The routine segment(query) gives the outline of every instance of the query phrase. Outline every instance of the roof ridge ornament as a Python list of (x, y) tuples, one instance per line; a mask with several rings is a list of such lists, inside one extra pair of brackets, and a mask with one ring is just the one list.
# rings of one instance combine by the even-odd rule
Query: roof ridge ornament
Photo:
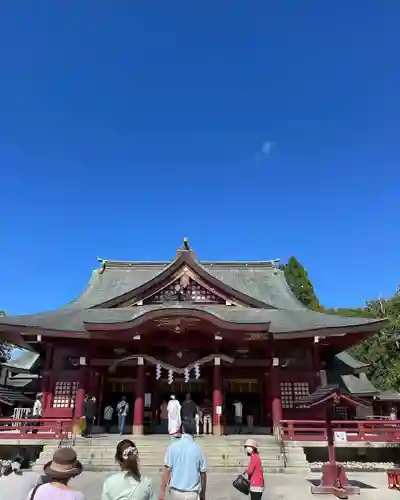
[(189, 244), (189, 242), (188, 237), (184, 237), (182, 247), (177, 249), (177, 257), (183, 252), (189, 252), (193, 253), (193, 251)]
[(103, 259), (99, 257), (96, 258), (96, 259), (100, 264), (99, 273), (102, 274), (105, 270), (106, 265), (107, 261), (106, 259)]

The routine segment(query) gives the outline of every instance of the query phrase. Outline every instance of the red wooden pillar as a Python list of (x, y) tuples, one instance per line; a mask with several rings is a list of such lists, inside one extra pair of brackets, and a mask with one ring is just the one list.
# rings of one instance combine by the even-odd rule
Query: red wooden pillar
[(88, 371), (86, 366), (81, 365), (79, 369), (79, 384), (77, 390), (75, 402), (75, 408), (74, 417), (77, 419), (81, 418), (84, 414), (84, 400), (85, 400), (88, 375)]
[(321, 350), (319, 342), (320, 339), (317, 335), (313, 340), (313, 366), (315, 374), (312, 390), (315, 390), (316, 386), (320, 385), (325, 386), (327, 385), (327, 376), (325, 368), (325, 364), (322, 362), (321, 355)]
[(48, 372), (44, 372), (42, 378), (41, 390), (42, 392), (42, 406), (43, 416), (51, 405), (50, 379), (50, 375)]
[(223, 435), (222, 434), (221, 416), (223, 400), (222, 393), (222, 380), (221, 359), (217, 357), (214, 359), (213, 376), (213, 434), (219, 436)]
[(262, 403), (264, 418), (262, 421), (262, 426), (263, 424), (267, 427), (270, 427), (272, 419), (272, 403), (271, 384), (270, 379), (271, 373), (267, 373), (265, 377), (264, 383), (261, 385), (262, 389), (262, 393), (260, 396), (260, 400)]
[(134, 404), (133, 427), (133, 435), (143, 435), (144, 411), (145, 385), (145, 369), (144, 360), (141, 356), (138, 360), (136, 383), (135, 399)]
[(46, 355), (43, 375), (42, 376), (41, 393), (42, 391), (42, 413), (44, 417), (46, 413), (51, 406), (51, 399), (52, 395), (51, 390), (51, 373), (53, 362), (53, 350), (52, 346), (48, 346), (46, 350)]
[(77, 390), (75, 404), (75, 418), (79, 418), (83, 416), (84, 412), (84, 411), (85, 389), (83, 388), (81, 383), (80, 383)]
[(274, 428), (283, 418), (282, 402), (281, 400), (280, 379), (280, 375), (279, 358), (272, 358), (272, 364), (270, 374), (270, 392), (272, 396), (272, 405), (271, 410), (273, 424)]

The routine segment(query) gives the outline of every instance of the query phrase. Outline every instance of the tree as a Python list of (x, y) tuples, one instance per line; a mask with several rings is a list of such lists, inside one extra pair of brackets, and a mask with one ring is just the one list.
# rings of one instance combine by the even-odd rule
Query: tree
[[(0, 341), (0, 362), (2, 362), (6, 361), (10, 358), (11, 352), (11, 347), (8, 343)], [(6, 314), (4, 311), (0, 311), (0, 318), (6, 316)]]
[(360, 317), (375, 318), (374, 314), (366, 307), (362, 308), (323, 308), (323, 312), (329, 314), (333, 314), (345, 317)]
[(386, 389), (400, 391), (400, 286), (393, 297), (387, 300), (372, 300), (367, 302), (364, 307), (356, 308), (325, 308), (321, 306), (307, 272), (295, 257), (291, 257), (286, 265), (279, 266), (284, 270), (286, 280), (298, 300), (308, 308), (330, 314), (351, 317), (385, 318), (389, 320), (387, 326), (361, 343), (349, 349), (352, 355), (369, 365), (367, 373), (373, 384), (382, 391)]
[(281, 265), (280, 267), (284, 272), (286, 280), (292, 291), (298, 300), (307, 307), (313, 310), (319, 310), (321, 306), (314, 290), (312, 283), (308, 277), (308, 274), (306, 270), (296, 258), (293, 255), (289, 260), (287, 264)]
[(369, 364), (368, 375), (373, 383), (380, 389), (385, 389), (400, 390), (400, 297), (396, 294), (392, 299), (386, 300), (377, 300), (368, 302), (366, 308), (375, 318), (388, 318), (388, 325), (380, 331), (351, 349), (352, 353), (360, 360)]

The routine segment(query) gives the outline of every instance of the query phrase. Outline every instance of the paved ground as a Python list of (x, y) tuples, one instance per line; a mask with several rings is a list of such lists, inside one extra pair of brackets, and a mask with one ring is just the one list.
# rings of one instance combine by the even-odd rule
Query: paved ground
[[(306, 479), (300, 476), (292, 474), (277, 474), (275, 475), (266, 475), (266, 489), (263, 499), (268, 500), (315, 500), (319, 498), (310, 494), (310, 482)], [(357, 473), (350, 475), (350, 480), (358, 482), (361, 489), (361, 494), (352, 498), (363, 500), (379, 500), (400, 499), (400, 493), (395, 491), (388, 490), (385, 473)], [(231, 485), (234, 476), (227, 474), (209, 474), (209, 483), (207, 496), (209, 500), (244, 500), (244, 496), (237, 492)], [(74, 486), (86, 495), (87, 500), (100, 500), (102, 483), (107, 474), (86, 472), (74, 480)], [(161, 476), (156, 477), (152, 477), (155, 491), (157, 494), (161, 480)], [(318, 474), (311, 474), (308, 479), (314, 479), (320, 477)], [(325, 496), (322, 497), (327, 500), (332, 499), (337, 497)]]

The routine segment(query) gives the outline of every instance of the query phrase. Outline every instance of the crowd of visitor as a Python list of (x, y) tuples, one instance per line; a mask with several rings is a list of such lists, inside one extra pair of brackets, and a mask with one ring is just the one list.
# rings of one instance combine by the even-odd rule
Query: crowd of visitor
[[(192, 399), (190, 394), (186, 394), (185, 400), (181, 403), (173, 394), (168, 402), (163, 400), (158, 410), (158, 415), (160, 424), (161, 432), (167, 433), (174, 437), (180, 433), (181, 425), (184, 420), (191, 420), (195, 422), (196, 431), (196, 435), (204, 434), (209, 436), (213, 431), (213, 409), (211, 400), (206, 396), (201, 404), (196, 404)], [(103, 425), (105, 433), (110, 433), (114, 423), (118, 425), (118, 431), (121, 436), (124, 434), (126, 424), (130, 409), (126, 397), (123, 396), (115, 408), (110, 403), (106, 403), (103, 412)], [(84, 412), (81, 425), (79, 430), (83, 437), (90, 438), (92, 435), (93, 424), (97, 413), (97, 407), (96, 398), (91, 396), (86, 396), (84, 406)], [(234, 418), (234, 430), (238, 433), (242, 433), (243, 419), (243, 405), (241, 401), (236, 400), (233, 404)], [(249, 430), (252, 427), (248, 425)]]
[[(117, 446), (115, 459), (120, 468), (119, 472), (107, 478), (102, 487), (101, 500), (165, 500), (166, 491), (172, 500), (205, 500), (207, 487), (206, 460), (203, 451), (194, 438), (196, 430), (195, 410), (189, 397), (182, 406), (184, 410), (179, 438), (174, 439), (167, 449), (165, 457), (165, 467), (159, 492), (154, 492), (150, 479), (142, 475), (140, 470), (139, 451), (131, 440), (123, 439)], [(43, 475), (29, 470), (25, 459), (17, 456), (0, 478), (0, 500), (8, 500), (11, 492), (14, 500), (85, 500), (85, 496), (70, 485), (70, 480), (80, 475), (83, 471), (83, 465), (79, 462), (76, 452), (71, 448), (59, 448), (54, 454), (52, 460), (44, 466)], [(240, 491), (249, 494), (251, 500), (261, 500), (264, 488), (263, 472), (258, 451), (258, 444), (252, 439), (248, 439), (244, 444), (245, 451), (249, 457), (249, 466), (240, 476)]]

